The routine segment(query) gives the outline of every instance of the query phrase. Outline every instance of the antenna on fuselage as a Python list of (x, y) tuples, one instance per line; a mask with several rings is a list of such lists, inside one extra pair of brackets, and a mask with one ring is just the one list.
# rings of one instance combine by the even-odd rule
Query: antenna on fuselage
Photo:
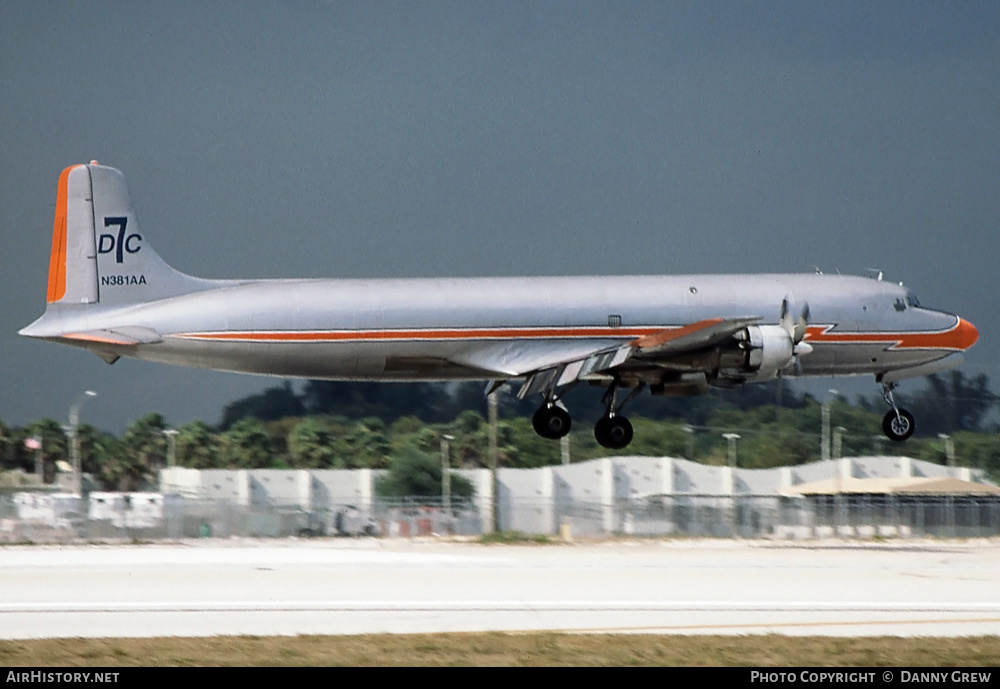
[(881, 269), (873, 268), (867, 268), (868, 272), (877, 273), (876, 280), (880, 282), (883, 280), (883, 272)]
[(812, 266), (816, 275), (823, 275), (823, 273), (819, 267), (820, 266), (814, 265)]

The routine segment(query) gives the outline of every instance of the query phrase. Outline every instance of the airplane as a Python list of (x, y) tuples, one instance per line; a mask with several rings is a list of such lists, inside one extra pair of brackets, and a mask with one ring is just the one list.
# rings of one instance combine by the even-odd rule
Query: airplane
[(893, 441), (907, 440), (916, 429), (912, 413), (896, 405), (892, 393), (900, 381), (957, 366), (980, 335), (974, 325), (959, 316), (923, 307), (908, 288), (875, 277), (803, 274), (377, 279), (206, 280), (180, 273), (159, 257), (139, 225), (122, 172), (94, 162), (66, 167), (59, 179), (45, 313), (18, 334), (89, 349), (111, 365), (121, 357), (234, 372), (312, 379), (364, 381), (487, 381), (487, 395), (507, 383), (518, 385), (517, 398), (539, 396), (541, 402), (531, 421), (537, 434), (555, 440), (569, 433), (573, 421), (561, 397), (580, 382), (604, 387), (604, 413), (593, 430), (598, 443), (610, 449), (623, 449), (633, 440), (633, 427), (621, 411), (627, 402), (646, 388), (654, 395), (688, 396), (783, 377), (873, 374), (889, 407), (881, 429)]

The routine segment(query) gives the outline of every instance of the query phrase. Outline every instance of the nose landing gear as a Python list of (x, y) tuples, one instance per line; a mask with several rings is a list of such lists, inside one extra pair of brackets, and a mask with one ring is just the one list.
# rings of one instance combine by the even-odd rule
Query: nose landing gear
[(883, 398), (892, 409), (884, 415), (882, 422), (882, 430), (889, 439), (895, 442), (903, 442), (912, 436), (915, 430), (915, 421), (913, 416), (908, 410), (897, 407), (893, 397), (893, 391), (898, 384), (893, 382), (883, 382), (882, 387)]

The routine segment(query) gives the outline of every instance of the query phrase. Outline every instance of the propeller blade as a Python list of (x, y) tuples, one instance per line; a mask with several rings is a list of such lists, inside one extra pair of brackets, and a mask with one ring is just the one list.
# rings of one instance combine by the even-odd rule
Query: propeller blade
[(794, 343), (797, 345), (804, 339), (807, 330), (810, 314), (808, 303), (807, 302), (804, 306), (798, 321), (794, 326), (792, 338)]
[(779, 322), (780, 327), (788, 334), (790, 338), (793, 337), (795, 325), (790, 315), (788, 300), (787, 297), (782, 300), (780, 311)]
[(793, 367), (796, 375), (802, 376), (801, 356), (813, 352), (813, 347), (804, 341), (807, 331), (810, 314), (808, 303), (804, 304), (798, 320), (793, 322), (790, 312), (789, 302), (787, 296), (781, 302), (779, 325), (788, 335), (792, 343), (792, 358), (783, 370), (789, 373)]

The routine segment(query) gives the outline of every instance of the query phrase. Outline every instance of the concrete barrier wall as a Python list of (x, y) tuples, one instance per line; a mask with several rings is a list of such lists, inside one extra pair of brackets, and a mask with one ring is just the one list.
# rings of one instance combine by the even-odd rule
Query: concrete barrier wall
[[(849, 458), (788, 467), (755, 470), (705, 465), (678, 458), (628, 456), (528, 469), (499, 469), (496, 505), (500, 518), (500, 528), (536, 533), (555, 533), (579, 505), (597, 506), (599, 514), (588, 508), (587, 519), (601, 519), (604, 530), (616, 530), (614, 505), (658, 495), (779, 495), (791, 486), (836, 476), (860, 478), (926, 476), (948, 476), (964, 480), (983, 481), (981, 472), (932, 464), (911, 458), (883, 456)], [(171, 467), (160, 472), (163, 493), (226, 501), (245, 506), (296, 506), (306, 511), (329, 509), (349, 504), (370, 511), (375, 499), (374, 482), (381, 472), (368, 469), (350, 470), (199, 470)], [(488, 525), (494, 504), (490, 472), (485, 469), (455, 471), (472, 481), (476, 489), (475, 505)]]

